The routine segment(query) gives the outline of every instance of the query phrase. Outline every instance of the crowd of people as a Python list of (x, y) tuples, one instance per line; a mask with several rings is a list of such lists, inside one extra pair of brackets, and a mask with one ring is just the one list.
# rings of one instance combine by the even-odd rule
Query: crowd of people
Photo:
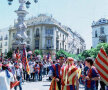
[[(94, 62), (93, 58), (89, 57), (84, 60), (86, 61), (80, 62), (82, 61), (75, 62), (73, 58), (69, 57), (66, 60), (65, 58), (62, 54), (59, 58), (59, 62), (58, 63), (51, 66), (50, 69), (49, 74), (51, 78), (53, 78), (52, 82), (51, 83), (50, 90), (80, 90), (79, 88), (79, 84), (83, 84), (85, 88), (84, 90), (108, 90), (108, 86), (102, 81), (101, 77), (98, 72), (95, 66), (94, 67)], [(99, 86), (100, 84), (100, 88)]]
[[(79, 88), (79, 84), (83, 84), (85, 86), (85, 90), (108, 90), (108, 89), (104, 82), (102, 81), (100, 76), (97, 70), (94, 66), (93, 63), (93, 59), (90, 57), (86, 58), (85, 61), (74, 61), (74, 59), (70, 57), (66, 58), (65, 59), (64, 55), (60, 55), (58, 60), (53, 61), (45, 60), (46, 59), (40, 60), (36, 60), (35, 58), (32, 54), (27, 58), (30, 70), (30, 73), (28, 73), (26, 69), (24, 67), (22, 63), (21, 59), (11, 59), (0, 61), (0, 90), (10, 90), (10, 86), (11, 82), (19, 81), (19, 84), (12, 88), (11, 89), (17, 90), (17, 87), (19, 87), (19, 90), (23, 90), (22, 87), (22, 83), (25, 82), (31, 82), (31, 81), (35, 82), (42, 81), (42, 79), (44, 76), (48, 76), (51, 81), (52, 79), (51, 83), (50, 90), (80, 90)], [(98, 86), (100, 83), (100, 88), (98, 88)]]

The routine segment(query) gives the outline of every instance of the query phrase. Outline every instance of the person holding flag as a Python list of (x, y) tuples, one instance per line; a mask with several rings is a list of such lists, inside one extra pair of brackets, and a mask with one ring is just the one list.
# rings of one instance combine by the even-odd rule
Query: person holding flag
[(19, 62), (17, 61), (21, 59), (21, 55), (19, 49), (19, 48), (18, 46), (15, 52), (16, 54), (16, 58), (17, 62)]
[(3, 62), (3, 55), (1, 50), (1, 56), (0, 61)]
[[(22, 61), (23, 67), (24, 65), (24, 69), (27, 73), (28, 78), (29, 76), (29, 82), (30, 80), (30, 70), (27, 58), (27, 53), (24, 45), (23, 50)], [(27, 81), (27, 78), (26, 79)]]
[(53, 64), (52, 67), (51, 65), (49, 69), (50, 69), (49, 73), (50, 72), (49, 76), (50, 75), (51, 78), (52, 76), (52, 80), (51, 85), (49, 90), (61, 90), (61, 78), (60, 71), (65, 59), (63, 54), (62, 53), (59, 57), (59, 62), (57, 64)]
[(67, 61), (66, 65), (61, 68), (61, 77), (62, 75), (61, 79), (62, 89), (60, 90), (79, 90), (79, 80), (78, 80), (81, 74), (81, 69), (78, 69), (74, 64), (74, 59), (70, 57), (68, 57), (66, 63)]
[(100, 75), (100, 86), (101, 86), (100, 90), (108, 90), (107, 88), (108, 84), (108, 57), (106, 52), (105, 51), (103, 45), (100, 49), (100, 50), (95, 60), (94, 65), (97, 69)]

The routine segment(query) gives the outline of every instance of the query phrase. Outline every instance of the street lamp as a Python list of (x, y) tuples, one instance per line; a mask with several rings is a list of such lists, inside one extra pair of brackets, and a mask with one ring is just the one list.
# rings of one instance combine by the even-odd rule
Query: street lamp
[(13, 0), (8, 0), (8, 4), (11, 5)]
[(29, 8), (31, 3), (28, 1), (26, 3), (26, 8)]
[[(28, 8), (29, 8), (31, 3), (30, 2), (29, 0), (19, 0), (20, 5), (19, 6), (18, 10), (14, 11), (17, 13), (18, 19), (17, 20), (18, 22), (15, 27), (17, 32), (16, 33), (14, 40), (15, 38), (15, 40), (12, 45), (12, 48), (16, 49), (17, 47), (22, 48), (23, 45), (26, 45), (27, 33), (26, 35), (25, 31), (27, 27), (27, 26), (24, 21), (25, 16), (29, 13), (25, 10), (25, 4), (27, 9)], [(15, 0), (8, 0), (8, 4), (11, 5), (13, 4), (11, 3)], [(36, 3), (39, 1), (35, 0), (33, 1)]]

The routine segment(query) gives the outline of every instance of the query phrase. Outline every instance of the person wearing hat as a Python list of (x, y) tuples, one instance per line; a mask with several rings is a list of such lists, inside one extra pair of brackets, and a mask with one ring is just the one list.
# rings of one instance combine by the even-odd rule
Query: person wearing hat
[(14, 77), (12, 73), (8, 71), (8, 64), (5, 62), (3, 62), (2, 67), (2, 71), (0, 73), (0, 90), (10, 90), (10, 83), (13, 82), (14, 82)]
[(67, 61), (67, 64), (61, 68), (61, 79), (62, 89), (60, 90), (79, 90), (79, 85), (78, 74), (82, 73), (81, 72), (81, 69), (79, 72), (78, 68), (74, 65), (74, 59), (70, 57), (68, 57), (66, 63)]
[[(60, 71), (65, 59), (63, 54), (62, 53), (59, 57), (59, 62), (55, 64), (53, 64), (50, 68), (50, 73), (52, 73), (52, 75), (50, 75), (54, 80), (57, 84), (57, 86), (58, 90), (61, 90), (61, 78)], [(56, 90), (56, 87), (54, 87), (53, 90)], [(50, 85), (50, 90), (51, 90), (51, 89), (53, 85), (51, 87)]]

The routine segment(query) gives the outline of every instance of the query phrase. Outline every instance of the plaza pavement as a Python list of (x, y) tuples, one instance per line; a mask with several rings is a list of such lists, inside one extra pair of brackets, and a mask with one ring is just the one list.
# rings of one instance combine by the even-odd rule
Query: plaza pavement
[[(47, 80), (48, 78), (49, 77), (44, 77), (42, 81), (33, 82), (29, 82), (28, 80), (28, 82), (24, 82), (22, 85), (22, 89), (23, 88), (22, 90), (45, 90), (49, 90), (49, 89), (51, 82)], [(80, 85), (80, 89), (78, 90), (84, 90), (84, 86), (82, 85)]]

